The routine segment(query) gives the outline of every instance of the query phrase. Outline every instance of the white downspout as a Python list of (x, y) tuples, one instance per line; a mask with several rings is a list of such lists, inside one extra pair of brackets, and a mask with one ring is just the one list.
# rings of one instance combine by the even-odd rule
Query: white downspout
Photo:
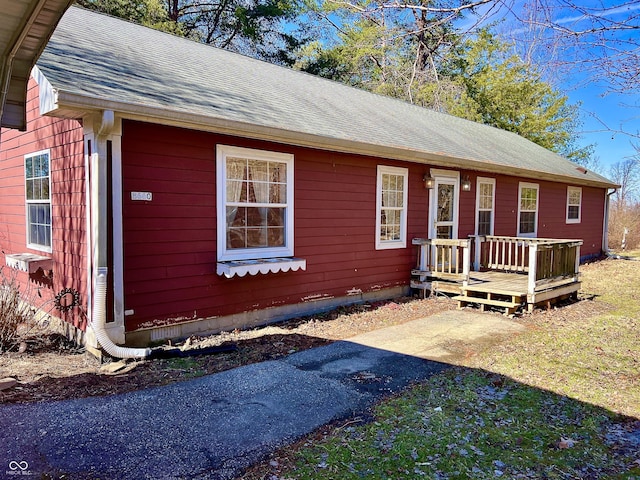
[(118, 346), (110, 339), (105, 329), (106, 305), (107, 276), (108, 270), (106, 267), (97, 267), (96, 285), (94, 295), (93, 312), (91, 326), (98, 341), (100, 346), (110, 355), (117, 358), (147, 358), (151, 353), (151, 348), (133, 348)]
[(95, 288), (93, 298), (93, 307), (90, 325), (99, 344), (109, 355), (119, 358), (146, 358), (152, 353), (150, 348), (133, 348), (117, 346), (111, 339), (105, 329), (106, 311), (107, 277), (108, 273), (107, 260), (107, 200), (108, 202), (106, 187), (107, 183), (106, 156), (106, 141), (114, 126), (114, 111), (103, 111), (101, 124), (98, 132), (96, 149), (98, 153), (97, 164), (93, 166), (92, 171), (93, 176), (91, 202), (92, 200), (94, 251), (94, 268)]

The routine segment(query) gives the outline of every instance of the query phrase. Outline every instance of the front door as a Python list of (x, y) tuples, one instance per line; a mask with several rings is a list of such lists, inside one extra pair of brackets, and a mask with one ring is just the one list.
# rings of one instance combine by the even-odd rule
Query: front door
[(443, 171), (436, 171), (432, 170), (432, 175), (435, 180), (435, 185), (431, 192), (430, 199), (429, 224), (430, 225), (429, 238), (454, 239), (458, 237), (458, 208), (459, 186), (459, 176), (458, 172)]
[[(448, 171), (431, 169), (431, 174), (435, 180), (435, 184), (430, 193), (429, 224), (430, 225), (429, 238), (434, 239), (456, 239), (458, 235), (458, 211), (459, 189), (459, 173)], [(455, 268), (456, 256), (451, 254), (450, 247), (439, 246), (431, 249), (431, 261), (437, 270), (443, 271)]]

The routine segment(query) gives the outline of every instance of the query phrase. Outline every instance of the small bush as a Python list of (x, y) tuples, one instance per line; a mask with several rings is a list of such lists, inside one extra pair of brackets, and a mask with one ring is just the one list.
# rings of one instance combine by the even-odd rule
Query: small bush
[(20, 336), (20, 329), (25, 326), (28, 327), (34, 323), (35, 312), (32, 306), (22, 298), (19, 283), (14, 275), (7, 277), (4, 271), (0, 267), (0, 353), (7, 351), (16, 345)]
[[(615, 250), (622, 250), (622, 240), (624, 237), (626, 250), (632, 250), (640, 247), (640, 203), (636, 203), (622, 208), (614, 203), (610, 213), (608, 238), (609, 240), (609, 247)], [(627, 229), (627, 235), (624, 234), (625, 228)]]

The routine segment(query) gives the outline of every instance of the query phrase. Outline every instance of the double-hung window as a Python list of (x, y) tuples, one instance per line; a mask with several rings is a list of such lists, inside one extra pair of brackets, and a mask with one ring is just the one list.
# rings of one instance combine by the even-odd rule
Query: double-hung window
[(406, 248), (407, 226), (408, 173), (406, 168), (393, 167), (379, 165), (377, 171), (377, 194), (376, 249)]
[(536, 237), (537, 233), (537, 222), (539, 197), (538, 199), (539, 188), (538, 184), (522, 182), (519, 185), (519, 197), (518, 220), (518, 236)]
[(476, 200), (477, 210), (476, 234), (484, 236), (489, 235), (493, 235), (494, 230), (495, 194), (495, 179), (490, 178), (478, 177), (477, 182), (477, 196)]
[(582, 189), (579, 187), (573, 187), (569, 186), (567, 189), (567, 198), (566, 219), (566, 223), (580, 223), (581, 219), (581, 207)]
[(217, 149), (217, 175), (218, 261), (230, 261), (256, 259), (264, 259), (293, 256), (293, 155), (283, 153), (220, 145)]
[(25, 190), (27, 217), (27, 247), (47, 252), (52, 252), (51, 204), (50, 185), (50, 150), (46, 150), (25, 156)]

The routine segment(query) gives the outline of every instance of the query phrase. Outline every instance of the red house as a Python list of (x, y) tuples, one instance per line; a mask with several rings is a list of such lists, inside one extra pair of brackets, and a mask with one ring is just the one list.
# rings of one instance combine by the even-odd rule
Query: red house
[[(26, 131), (2, 130), (0, 148), (0, 246), (5, 267), (24, 271), (24, 281), (36, 282), (57, 307), (51, 313), (90, 348), (109, 343), (143, 345), (156, 340), (255, 325), (358, 301), (388, 298), (408, 292), (419, 251), (412, 239), (461, 239), (467, 249), (469, 234), (481, 238), (518, 237), (506, 249), (515, 253), (525, 239), (580, 239), (579, 257), (598, 256), (606, 247), (606, 222), (610, 182), (517, 135), (197, 43), (74, 7), (67, 11), (33, 71), (28, 91)], [(469, 261), (469, 255), (445, 262), (451, 269)], [(97, 324), (98, 340), (86, 323)], [(470, 256), (480, 263), (480, 247)]]

